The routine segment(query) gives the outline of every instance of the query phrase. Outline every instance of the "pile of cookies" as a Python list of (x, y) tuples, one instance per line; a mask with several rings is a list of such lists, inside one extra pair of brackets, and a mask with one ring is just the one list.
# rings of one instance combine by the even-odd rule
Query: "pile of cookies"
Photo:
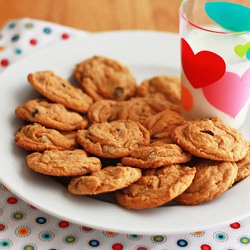
[(130, 209), (143, 209), (161, 206), (172, 200), (185, 205), (194, 205), (209, 201), (221, 195), (236, 183), (250, 175), (250, 158), (249, 143), (240, 132), (223, 123), (219, 118), (201, 119), (186, 121), (180, 113), (180, 82), (178, 77), (165, 75), (155, 76), (138, 83), (128, 67), (113, 59), (101, 56), (93, 56), (76, 65), (73, 74), (78, 86), (50, 71), (33, 72), (28, 75), (28, 81), (41, 96), (19, 105), (14, 112), (27, 123), (17, 131), (15, 138), (16, 145), (26, 149), (28, 153), (26, 157), (26, 161), (29, 168), (39, 173), (46, 175), (70, 178), (67, 188), (71, 194), (80, 195), (95, 195), (109, 192), (120, 206)]

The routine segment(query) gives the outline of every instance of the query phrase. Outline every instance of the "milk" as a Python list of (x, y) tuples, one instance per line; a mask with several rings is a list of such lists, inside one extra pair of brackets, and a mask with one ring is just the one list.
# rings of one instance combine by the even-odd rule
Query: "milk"
[[(245, 81), (249, 79), (249, 86), (250, 84), (250, 74), (245, 74), (250, 68), (250, 60), (248, 60), (245, 54), (247, 47), (244, 52), (243, 46), (249, 46), (250, 38), (250, 34), (217, 33), (201, 29), (194, 29), (187, 34), (184, 34), (184, 38), (195, 54), (201, 51), (209, 51), (215, 53), (223, 59), (226, 65), (225, 71), (228, 76), (235, 76), (236, 73), (241, 79), (245, 73), (244, 80)], [(244, 122), (247, 114), (249, 103), (249, 97), (238, 113), (233, 115), (229, 111), (229, 107), (224, 107), (226, 102), (223, 103), (223, 98), (234, 98), (233, 96), (229, 97), (225, 97), (228, 86), (225, 81), (225, 91), (222, 90), (221, 95), (215, 93), (218, 98), (222, 98), (220, 102), (224, 109), (223, 111), (218, 105), (213, 105), (218, 101), (214, 100), (212, 104), (208, 101), (208, 98), (203, 94), (208, 92), (203, 90), (203, 88), (194, 88), (187, 78), (182, 69), (182, 77), (181, 75), (182, 85), (193, 95), (193, 107), (189, 110), (185, 110), (183, 107), (182, 113), (187, 119), (191, 119), (199, 117), (211, 117), (216, 116), (220, 117), (223, 121), (236, 128), (240, 128)], [(209, 26), (205, 29), (222, 32), (227, 32), (219, 27), (215, 26)], [(243, 84), (237, 83), (240, 89)], [(235, 51), (237, 47), (241, 53)], [(209, 94), (211, 100), (211, 89)], [(232, 99), (232, 104), (236, 100)], [(206, 89), (211, 88), (212, 84)], [(187, 97), (183, 96), (181, 97), (184, 99)], [(236, 96), (240, 96), (238, 92)], [(247, 89), (249, 88), (243, 87)]]

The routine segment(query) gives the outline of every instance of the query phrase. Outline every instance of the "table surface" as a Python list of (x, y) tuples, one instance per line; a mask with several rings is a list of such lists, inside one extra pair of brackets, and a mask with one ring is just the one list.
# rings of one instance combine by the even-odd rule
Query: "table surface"
[(174, 32), (178, 32), (178, 10), (181, 0), (97, 0), (20, 0), (0, 0), (0, 8), (1, 12), (0, 19), (0, 28), (4, 25), (7, 20), (25, 17), (40, 19), (50, 21), (80, 29), (94, 32), (110, 30), (156, 30)]

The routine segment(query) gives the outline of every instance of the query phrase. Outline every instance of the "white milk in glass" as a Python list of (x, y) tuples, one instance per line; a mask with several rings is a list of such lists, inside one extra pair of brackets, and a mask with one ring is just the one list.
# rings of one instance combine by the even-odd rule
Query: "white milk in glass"
[[(250, 34), (241, 34), (223, 33), (211, 32), (211, 30), (215, 31), (226, 32), (226, 31), (219, 27), (213, 26), (206, 27), (209, 31), (201, 29), (194, 29), (184, 37), (183, 37), (190, 46), (195, 54), (201, 51), (210, 51), (215, 53), (224, 59), (226, 66), (226, 72), (231, 72), (236, 74), (241, 78), (249, 68), (250, 70), (250, 60), (247, 59), (245, 55), (240, 57), (235, 51), (236, 46), (243, 46), (250, 42)], [(182, 83), (192, 94), (194, 102), (191, 110), (187, 111), (183, 110), (183, 114), (187, 119), (191, 119), (199, 117), (212, 117), (216, 116), (220, 117), (223, 121), (236, 128), (239, 128), (244, 123), (249, 104), (249, 100), (247, 101), (237, 115), (233, 117), (223, 111), (219, 110), (215, 106), (211, 105), (205, 97), (201, 88), (194, 89), (182, 71)], [(220, 94), (220, 98), (223, 98), (224, 91)]]

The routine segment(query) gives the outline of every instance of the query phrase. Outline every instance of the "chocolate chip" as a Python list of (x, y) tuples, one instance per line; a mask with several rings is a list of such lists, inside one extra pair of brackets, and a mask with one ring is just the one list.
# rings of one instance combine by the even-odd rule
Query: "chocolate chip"
[(37, 109), (35, 109), (31, 114), (32, 117), (36, 117), (34, 116), (39, 113), (39, 110)]

